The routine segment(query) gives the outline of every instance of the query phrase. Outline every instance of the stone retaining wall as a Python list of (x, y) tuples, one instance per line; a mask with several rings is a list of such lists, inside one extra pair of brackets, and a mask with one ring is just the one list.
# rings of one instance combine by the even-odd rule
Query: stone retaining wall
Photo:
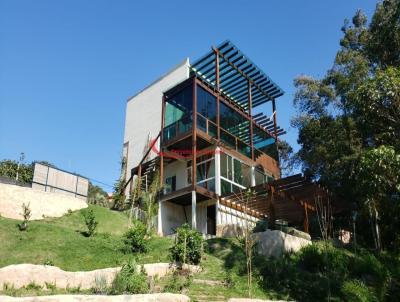
[[(45, 287), (46, 283), (54, 285), (58, 288), (79, 287), (82, 289), (89, 289), (95, 286), (96, 282), (102, 281), (103, 283), (105, 280), (108, 286), (111, 284), (115, 276), (119, 271), (120, 267), (100, 269), (91, 271), (81, 271), (75, 272), (65, 271), (55, 266), (51, 266), (28, 264), (17, 264), (0, 268), (0, 290), (6, 284), (12, 285), (16, 288), (20, 288), (33, 282), (38, 285)], [(152, 264), (144, 264), (143, 266), (147, 275), (153, 277), (154, 276), (162, 277), (174, 271), (178, 268), (178, 265), (166, 263), (154, 263)], [(199, 266), (189, 265), (184, 265), (183, 268), (187, 269), (194, 273), (199, 272), (200, 268)]]

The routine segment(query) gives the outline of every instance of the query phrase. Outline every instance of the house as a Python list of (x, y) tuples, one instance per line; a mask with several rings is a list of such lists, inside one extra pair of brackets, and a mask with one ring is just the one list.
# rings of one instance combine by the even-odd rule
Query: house
[[(159, 200), (158, 221), (158, 233), (164, 235), (172, 234), (175, 228), (187, 222), (204, 234), (221, 236), (231, 234), (246, 222), (254, 223), (266, 217), (273, 221), (277, 218), (289, 220), (294, 223), (303, 223), (307, 232), (308, 225), (308, 211), (315, 211), (311, 198), (299, 197), (299, 185), (316, 190), (306, 179), (298, 175), (281, 180), (277, 143), (280, 136), (286, 133), (277, 123), (276, 101), (285, 92), (230, 41), (226, 41), (217, 47), (213, 47), (207, 54), (192, 63), (187, 59), (127, 101), (123, 155), (125, 162), (124, 176), (127, 183), (126, 189), (128, 194), (132, 191), (133, 179), (138, 176), (141, 190), (146, 190), (153, 179), (155, 170), (159, 171), (164, 190)], [(254, 194), (248, 198), (245, 192), (250, 187), (254, 189)]]

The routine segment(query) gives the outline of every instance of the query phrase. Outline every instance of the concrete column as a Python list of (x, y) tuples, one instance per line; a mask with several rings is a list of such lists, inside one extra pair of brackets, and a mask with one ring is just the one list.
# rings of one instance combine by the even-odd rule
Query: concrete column
[(252, 187), (256, 185), (255, 176), (255, 167), (251, 167), (251, 185)]
[[(218, 146), (215, 151), (215, 185), (216, 193), (218, 197), (221, 195), (221, 159), (220, 161), (221, 155), (220, 157), (221, 150)], [(219, 198), (217, 198), (216, 203), (216, 228), (221, 224), (219, 210)]]
[(215, 150), (215, 185), (216, 193), (219, 197), (221, 194), (221, 166), (220, 161), (221, 163), (220, 156), (221, 150), (218, 146)]
[(191, 210), (192, 218), (192, 229), (197, 229), (196, 218), (196, 193), (193, 189), (192, 194), (192, 206)]
[(163, 204), (160, 200), (158, 208), (158, 217), (157, 215), (158, 222), (157, 231), (159, 236), (163, 236), (162, 225), (162, 208)]

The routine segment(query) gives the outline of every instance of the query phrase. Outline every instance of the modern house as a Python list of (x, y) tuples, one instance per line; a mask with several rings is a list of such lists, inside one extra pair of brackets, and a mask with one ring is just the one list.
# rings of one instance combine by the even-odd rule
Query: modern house
[[(159, 202), (158, 223), (158, 234), (167, 235), (173, 233), (175, 228), (187, 222), (204, 234), (221, 236), (230, 234), (247, 221), (254, 222), (265, 217), (274, 223), (276, 219), (284, 219), (295, 225), (303, 225), (308, 232), (308, 211), (316, 211), (312, 201), (316, 193), (326, 196), (325, 191), (298, 174), (281, 180), (278, 151), (279, 137), (286, 132), (277, 125), (276, 101), (284, 91), (230, 41), (226, 41), (191, 64), (188, 58), (150, 85), (129, 99), (127, 103), (123, 155), (126, 163), (125, 176), (127, 183), (126, 189), (128, 194), (132, 191), (133, 178), (138, 177), (141, 190), (146, 190), (153, 179), (155, 171), (159, 171), (164, 190)], [(252, 187), (253, 194), (249, 197), (243, 192)]]

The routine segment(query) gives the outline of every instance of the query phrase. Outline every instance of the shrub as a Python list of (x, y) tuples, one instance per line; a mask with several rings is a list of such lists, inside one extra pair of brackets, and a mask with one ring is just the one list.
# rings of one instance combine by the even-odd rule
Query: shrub
[(82, 216), (83, 214), (85, 225), (86, 223), (87, 230), (87, 234), (89, 237), (95, 234), (95, 231), (97, 227), (98, 223), (96, 220), (94, 213), (92, 209), (87, 209), (83, 211), (82, 212)]
[(125, 248), (126, 251), (134, 253), (138, 252), (141, 253), (146, 252), (148, 249), (147, 244), (148, 246), (146, 239), (145, 241), (146, 231), (146, 226), (141, 222), (137, 220), (133, 222), (133, 226), (124, 234), (123, 239), (124, 244)]
[(253, 233), (264, 232), (268, 229), (268, 220), (266, 219), (262, 219), (258, 221), (257, 221), (255, 226), (254, 227), (252, 231)]
[(23, 211), (21, 215), (23, 216), (23, 221), (20, 225), (19, 223), (18, 226), (20, 231), (24, 231), (28, 229), (28, 222), (31, 216), (31, 211), (29, 202), (27, 205), (24, 203), (23, 202), (22, 209)]
[(50, 259), (47, 258), (44, 262), (43, 264), (46, 266), (54, 266), (54, 262)]
[(192, 277), (189, 270), (181, 269), (183, 270), (178, 270), (174, 272), (172, 276), (167, 283), (164, 288), (164, 292), (181, 293), (183, 289), (187, 288), (191, 285), (192, 281)]
[(358, 280), (353, 280), (349, 281), (346, 281), (343, 283), (341, 291), (345, 300), (345, 301), (358, 302), (369, 302), (378, 301), (369, 288), (362, 282)]
[(149, 292), (149, 287), (146, 274), (142, 271), (138, 265), (137, 265), (135, 260), (131, 260), (122, 266), (121, 270), (116, 276), (112, 283), (111, 289), (110, 293), (115, 295), (128, 293), (131, 294), (141, 294)]
[(203, 239), (201, 234), (195, 230), (191, 229), (191, 228), (187, 223), (176, 229), (177, 232), (174, 245), (170, 249), (170, 254), (171, 260), (183, 263), (195, 264), (199, 264), (201, 260), (202, 251), (203, 247)]

